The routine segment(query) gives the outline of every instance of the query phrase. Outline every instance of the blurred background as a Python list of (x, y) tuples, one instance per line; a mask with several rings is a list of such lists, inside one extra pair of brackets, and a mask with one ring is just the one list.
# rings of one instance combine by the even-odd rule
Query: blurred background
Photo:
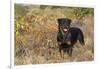
[[(14, 57), (14, 61), (15, 65), (33, 64), (42, 64), (55, 63), (72, 62), (88, 61), (92, 61), (94, 58), (94, 9), (92, 8), (73, 7), (57, 6), (43, 5), (19, 4), (15, 4), (15, 8), (14, 6), (15, 11), (14, 22), (15, 26), (14, 30), (15, 36), (15, 44)], [(72, 57), (69, 57), (66, 52), (64, 55), (64, 59), (60, 57), (60, 55), (58, 47), (59, 47), (57, 43), (57, 38), (58, 26), (57, 19), (60, 18), (70, 18), (72, 21), (71, 26), (77, 27), (81, 29), (83, 32), (85, 39), (85, 46), (83, 47), (78, 43), (74, 45)]]

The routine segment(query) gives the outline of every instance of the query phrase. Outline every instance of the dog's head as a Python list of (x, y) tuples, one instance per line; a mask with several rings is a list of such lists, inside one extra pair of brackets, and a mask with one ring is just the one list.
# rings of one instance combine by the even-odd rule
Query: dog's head
[(67, 32), (68, 31), (70, 27), (71, 19), (65, 18), (60, 18), (59, 20), (58, 18), (58, 23), (60, 30), (64, 31), (62, 32)]

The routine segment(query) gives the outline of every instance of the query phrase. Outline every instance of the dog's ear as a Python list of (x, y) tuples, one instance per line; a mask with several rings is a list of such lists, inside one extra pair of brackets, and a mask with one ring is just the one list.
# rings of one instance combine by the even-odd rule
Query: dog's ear
[(57, 19), (59, 25), (61, 23), (61, 19)]
[(68, 19), (69, 27), (70, 25), (72, 20), (70, 19)]
[(69, 23), (71, 23), (73, 21), (70, 19), (68, 19)]

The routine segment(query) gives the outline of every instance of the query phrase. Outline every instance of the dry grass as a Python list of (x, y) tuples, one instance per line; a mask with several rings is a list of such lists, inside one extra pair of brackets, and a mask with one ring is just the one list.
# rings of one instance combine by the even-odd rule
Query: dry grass
[[(15, 61), (15, 65), (32, 64), (36, 64), (53, 63), (58, 63), (74, 61), (89, 61), (93, 60), (94, 56), (93, 51), (94, 42), (93, 41), (94, 32), (93, 27), (93, 16), (86, 16), (79, 20), (73, 18), (73, 16), (71, 18), (71, 13), (68, 14), (68, 15), (64, 15), (61, 9), (54, 9), (52, 10), (48, 8), (44, 9), (46, 10), (37, 9), (33, 9), (28, 12), (25, 17), (21, 17), (25, 19), (23, 19), (24, 27), (24, 32), (23, 30), (21, 31), (19, 36), (15, 36)], [(84, 33), (85, 39), (85, 46), (83, 47), (78, 43), (75, 45), (72, 57), (69, 57), (65, 52), (64, 57), (64, 59), (61, 58), (58, 49), (57, 40), (56, 40), (58, 28), (57, 19), (60, 18), (64, 17), (68, 17), (69, 16), (69, 18), (73, 19), (73, 20), (72, 25), (72, 26), (76, 26), (80, 28), (81, 28)]]

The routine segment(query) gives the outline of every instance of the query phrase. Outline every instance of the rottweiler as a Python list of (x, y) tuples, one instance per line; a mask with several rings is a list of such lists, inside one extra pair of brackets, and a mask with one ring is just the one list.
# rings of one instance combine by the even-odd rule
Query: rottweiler
[(82, 30), (81, 29), (76, 27), (72, 27), (70, 26), (71, 22), (71, 19), (65, 18), (59, 18), (58, 20), (57, 18), (58, 24), (58, 29), (57, 40), (59, 47), (59, 51), (62, 57), (63, 57), (63, 53), (66, 52), (67, 52), (69, 56), (72, 56), (73, 47), (75, 44), (75, 42), (76, 44), (78, 40), (82, 46), (85, 44), (84, 40), (84, 36)]

